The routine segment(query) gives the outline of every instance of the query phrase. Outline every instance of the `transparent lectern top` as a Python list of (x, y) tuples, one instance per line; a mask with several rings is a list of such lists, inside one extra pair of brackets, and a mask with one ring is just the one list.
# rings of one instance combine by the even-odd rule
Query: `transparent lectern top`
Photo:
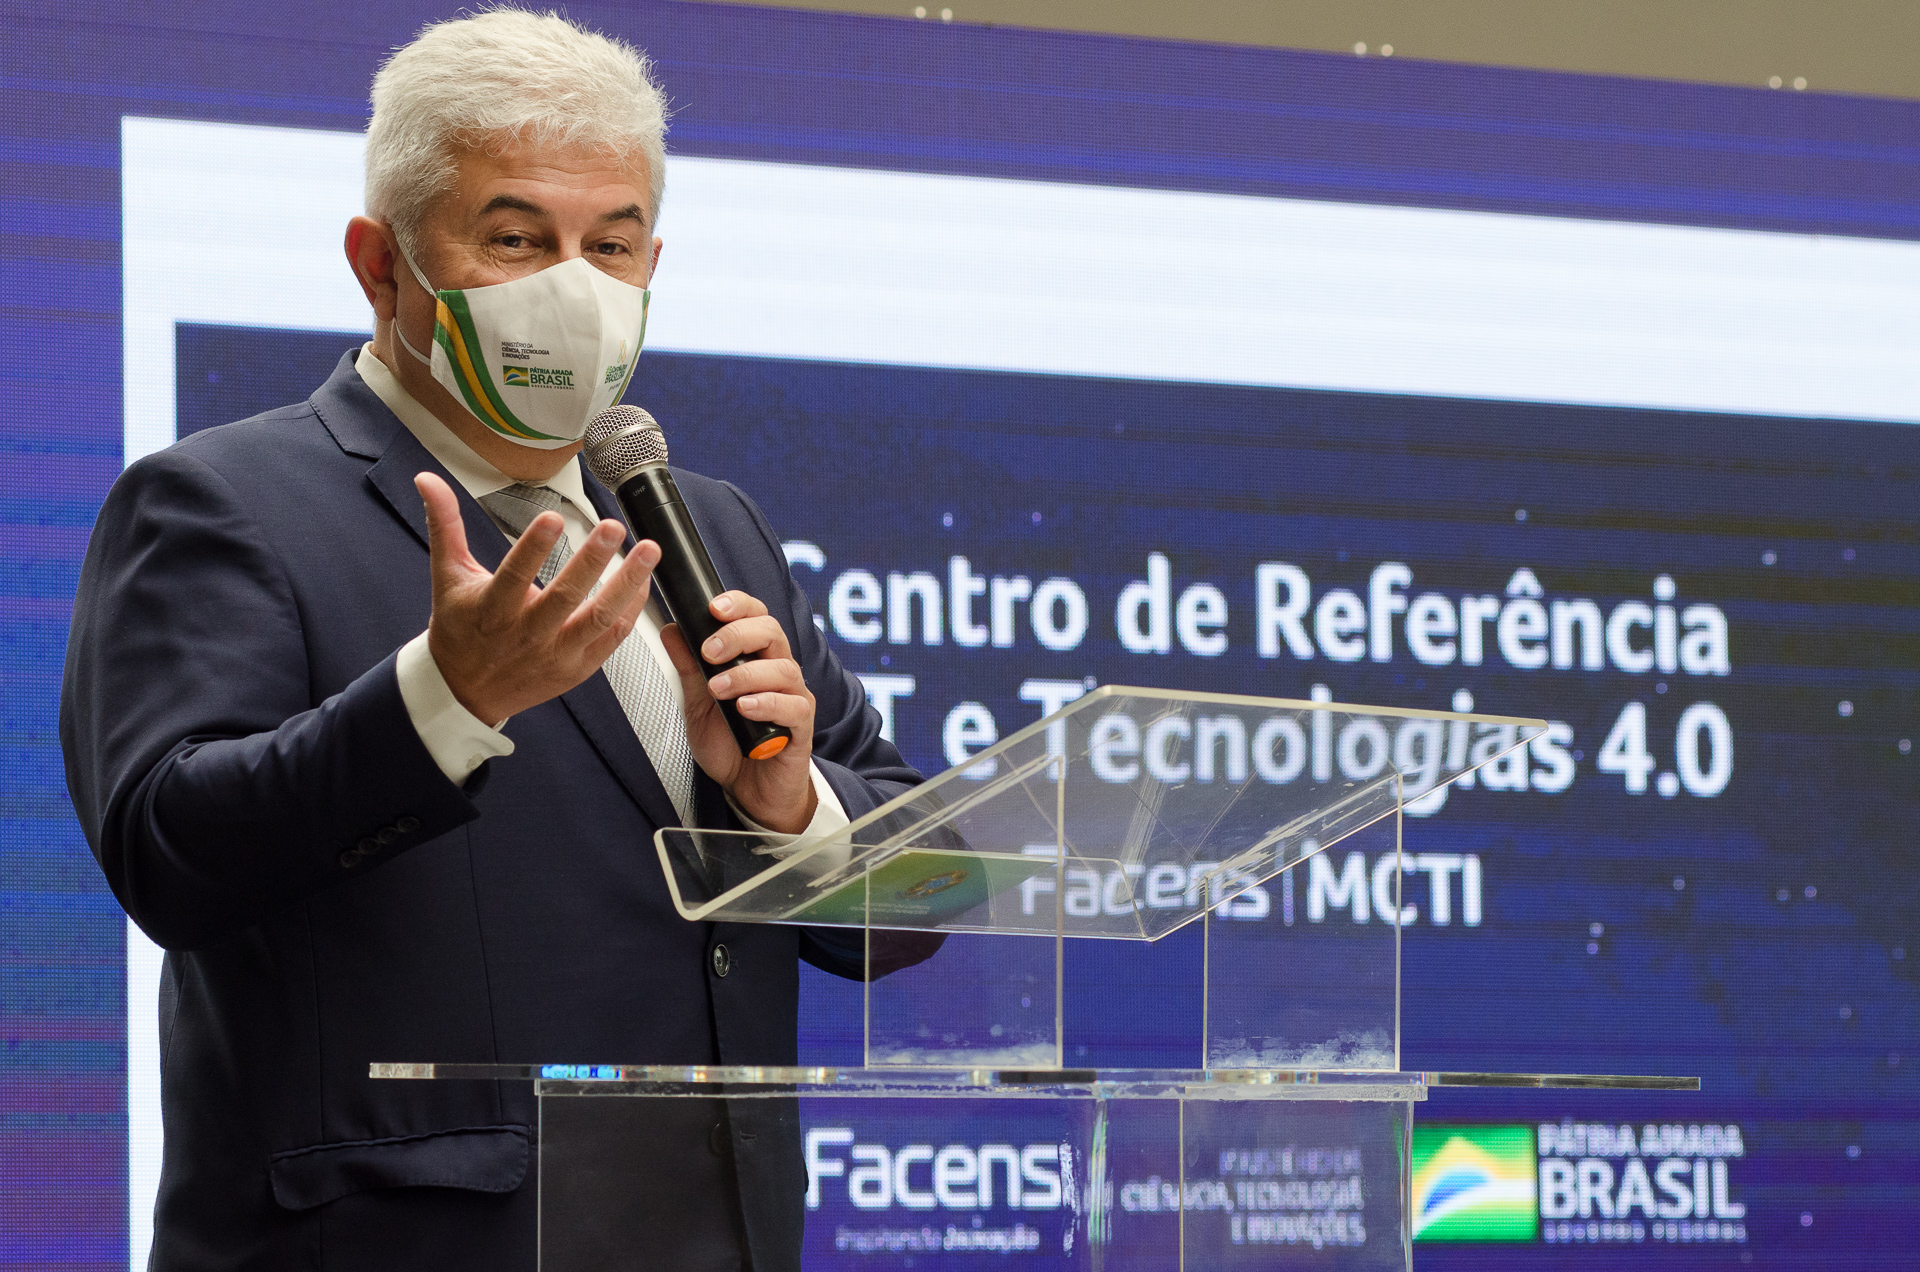
[(655, 841), (677, 908), (688, 919), (1155, 940), (1398, 809), (1445, 797), (1442, 787), (1524, 745), (1547, 728), (1542, 720), (1112, 686), (1096, 690), (829, 835), (809, 840), (750, 832), (664, 829)]

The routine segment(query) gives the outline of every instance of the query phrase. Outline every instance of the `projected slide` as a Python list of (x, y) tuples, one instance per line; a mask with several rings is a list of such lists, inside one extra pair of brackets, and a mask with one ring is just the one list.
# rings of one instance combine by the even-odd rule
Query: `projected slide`
[[(912, 763), (941, 770), (1099, 684), (1143, 684), (1548, 716), (1554, 727), (1465, 785), (1418, 801), (1406, 840), (1406, 1065), (1704, 1074), (1703, 1095), (1435, 1100), (1415, 1148), (1416, 1220), (1427, 1266), (1599, 1246), (1645, 1259), (1766, 1250), (1765, 1233), (1799, 1224), (1809, 1158), (1847, 1159), (1893, 1132), (1856, 1112), (1808, 1113), (1804, 1058), (1819, 1054), (1828, 1084), (1889, 1101), (1912, 1087), (1900, 1050), (1902, 940), (1916, 882), (1865, 868), (1914, 815), (1912, 470), (1919, 404), (1879, 330), (1879, 345), (1794, 343), (1795, 372), (1768, 388), (1765, 339), (1792, 335), (1749, 313), (1759, 345), (1717, 340), (1698, 314), (1661, 311), (1610, 270), (1684, 247), (1715, 270), (1747, 287), (1779, 286), (1865, 330), (1859, 276), (1916, 277), (1920, 248), (1862, 241), (1842, 251), (1788, 236), (1391, 210), (1400, 231), (1378, 247), (1424, 282), (1327, 293), (1226, 293), (1204, 272), (1116, 289), (1111, 311), (1064, 285), (1035, 302), (1047, 319), (1006, 341), (1016, 290), (911, 248), (914, 184), (865, 175), (686, 161), (656, 292), (659, 338), (629, 392), (664, 422), (678, 464), (738, 483), (767, 509), (819, 620)], [(809, 1109), (809, 1266), (856, 1268), (882, 1257), (957, 1269), (988, 1253), (1047, 1266), (1068, 1227), (1058, 1145), (1041, 1121), (829, 1106)], [(140, 249), (139, 216), (129, 216), (128, 454), (307, 395), (358, 340), (362, 308), (343, 267), (316, 251), (305, 287), (191, 286)], [(1185, 1188), (1113, 1165), (1115, 1237), (1154, 1249), (1180, 1207), (1261, 1250), (1364, 1245), (1368, 1224), (1354, 1157), (1381, 1145), (1243, 1143), (1223, 1124)], [(1368, 779), (1396, 761), (1418, 789), (1423, 758), (1366, 736), (1220, 736), (1129, 750), (1163, 781), (1296, 783)], [(829, 244), (837, 296), (808, 290), (817, 260), (769, 247), (746, 268), (730, 248), (752, 181), (839, 193), (908, 244), (866, 253)], [(315, 196), (315, 223), (352, 205), (351, 144), (336, 135), (127, 121), (130, 210), (156, 172), (237, 146), (343, 176)], [(1223, 920), (1337, 930), (1380, 921), (1392, 862), (1337, 849), (1228, 904)], [(1152, 991), (1070, 993), (1073, 1063), (1177, 1065), (1186, 1004)], [(1330, 252), (1386, 225), (1380, 211), (1245, 200), (1232, 217), (1319, 228), (1244, 259), (1246, 273), (1285, 279), (1316, 244)], [(858, 1055), (858, 993), (811, 975), (805, 983), (803, 1058), (842, 1062)], [(1067, 224), (1127, 194), (976, 182), (1007, 223)], [(1555, 259), (1439, 286), (1463, 238), (1528, 235)], [(130, 1016), (131, 1177), (150, 1189), (158, 1111)], [(1075, 948), (1068, 973), (1085, 989), (1142, 982), (1140, 950)], [(1057, 279), (1111, 278), (1107, 246), (1048, 262)], [(130, 933), (130, 1002), (151, 1001), (152, 957)], [(1649, 357), (1650, 333), (1690, 356)], [(1444, 320), (1460, 358), (1431, 343)], [(801, 327), (804, 309), (845, 317)]]

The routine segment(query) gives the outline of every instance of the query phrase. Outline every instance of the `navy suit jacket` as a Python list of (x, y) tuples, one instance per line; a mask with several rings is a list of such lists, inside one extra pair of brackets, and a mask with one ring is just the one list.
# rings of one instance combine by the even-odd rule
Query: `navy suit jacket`
[[(395, 651), (428, 624), (431, 595), (426, 529), (413, 475), (443, 469), (354, 372), (351, 352), (308, 402), (194, 435), (129, 467), (106, 498), (81, 574), (63, 685), (61, 733), (73, 803), (106, 878), (130, 917), (167, 952), (160, 1005), (165, 1152), (156, 1218), (153, 1268), (532, 1268), (537, 1114), (529, 1083), (370, 1081), (370, 1061), (794, 1063), (799, 959), (858, 978), (858, 934), (779, 926), (687, 923), (672, 908), (651, 837), (677, 817), (617, 699), (601, 674), (506, 725), (518, 748), (457, 787), (440, 772), (410, 722), (396, 683)], [(805, 1176), (790, 1102), (747, 1102), (719, 1121), (696, 1101), (605, 1101), (701, 1108), (658, 1121), (657, 1175), (659, 1267), (694, 1267), (672, 1255), (677, 1230), (732, 1224), (759, 1272), (797, 1267)], [(921, 780), (884, 738), (859, 682), (830, 653), (764, 516), (733, 486), (677, 470), (675, 477), (724, 581), (768, 603), (818, 699), (814, 759), (854, 818)], [(509, 544), (452, 478), (475, 557), (495, 568)], [(703, 825), (729, 825), (724, 797), (703, 774), (696, 793)], [(676, 1196), (688, 1182), (737, 1188), (739, 1200)], [(591, 475), (586, 485), (602, 517), (620, 514)], [(711, 952), (725, 943), (730, 972), (716, 976)]]

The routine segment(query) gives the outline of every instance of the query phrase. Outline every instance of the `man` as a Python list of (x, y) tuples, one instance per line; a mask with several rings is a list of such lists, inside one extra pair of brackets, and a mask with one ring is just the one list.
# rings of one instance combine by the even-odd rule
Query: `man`
[[(531, 1268), (534, 1262), (536, 1109), (528, 1083), (369, 1081), (370, 1061), (793, 1063), (798, 959), (853, 978), (864, 975), (858, 934), (774, 926), (688, 924), (672, 910), (652, 841), (655, 828), (680, 824), (823, 833), (919, 781), (885, 740), (856, 680), (829, 653), (763, 516), (733, 487), (682, 472), (677, 481), (729, 590), (707, 658), (760, 657), (712, 680), (647, 602), (656, 545), (624, 543), (616, 506), (576, 458), (587, 418), (621, 391), (640, 342), (663, 179), (663, 100), (638, 52), (549, 16), (498, 10), (428, 28), (375, 78), (367, 154), (367, 213), (347, 227), (346, 255), (375, 312), (375, 336), (304, 403), (194, 436), (127, 469), (102, 508), (77, 594), (61, 714), (69, 787), (95, 855), (128, 914), (167, 951), (160, 1006), (165, 1146), (153, 1268)], [(647, 1251), (604, 1266), (797, 1269), (804, 1174), (790, 1105), (597, 1100), (649, 1149), (606, 1194), (650, 1233)], [(769, 760), (743, 759), (715, 703), (792, 728), (793, 742)], [(900, 967), (931, 951), (905, 941), (885, 956)]]

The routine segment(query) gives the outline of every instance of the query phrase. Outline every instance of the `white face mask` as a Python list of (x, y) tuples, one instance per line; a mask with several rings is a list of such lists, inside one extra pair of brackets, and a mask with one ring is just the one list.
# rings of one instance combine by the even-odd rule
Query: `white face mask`
[(409, 353), (431, 367), (434, 378), (491, 430), (515, 443), (539, 449), (557, 449), (580, 441), (592, 417), (620, 401), (637, 360), (644, 336), (650, 291), (613, 279), (584, 258), (576, 258), (506, 283), (468, 289), (435, 291), (403, 248), (402, 255), (421, 286), (436, 295), (436, 322), (431, 358), (415, 349), (396, 325), (396, 333)]

